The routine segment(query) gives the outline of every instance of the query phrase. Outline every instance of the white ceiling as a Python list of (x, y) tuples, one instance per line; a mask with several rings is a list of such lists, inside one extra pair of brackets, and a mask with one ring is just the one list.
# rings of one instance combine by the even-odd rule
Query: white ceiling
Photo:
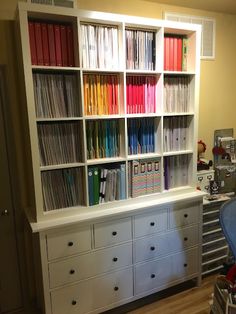
[(236, 0), (145, 0), (147, 1), (161, 3), (169, 5), (179, 6), (197, 9), (224, 13), (232, 14), (236, 14)]

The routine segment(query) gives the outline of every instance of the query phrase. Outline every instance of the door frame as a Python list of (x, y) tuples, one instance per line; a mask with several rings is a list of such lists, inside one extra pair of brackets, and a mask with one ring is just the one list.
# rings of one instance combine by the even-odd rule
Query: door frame
[(5, 140), (7, 160), (8, 160), (8, 166), (10, 189), (12, 208), (12, 212), (15, 236), (16, 244), (16, 249), (17, 261), (19, 272), (19, 277), (21, 292), (22, 306), (18, 309), (22, 309), (26, 303), (27, 297), (25, 293), (27, 282), (23, 279), (25, 276), (24, 255), (25, 249), (24, 245), (23, 224), (23, 216), (20, 209), (20, 198), (18, 185), (17, 174), (16, 151), (14, 143), (14, 137), (11, 113), (10, 106), (10, 101), (8, 84), (7, 70), (5, 65), (0, 65), (0, 93), (1, 101), (0, 108), (2, 116)]

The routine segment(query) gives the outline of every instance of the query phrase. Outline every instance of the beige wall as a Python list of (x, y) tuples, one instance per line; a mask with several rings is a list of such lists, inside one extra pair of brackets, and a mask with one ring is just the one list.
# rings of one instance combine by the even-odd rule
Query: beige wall
[[(211, 157), (211, 151), (213, 144), (213, 134), (215, 129), (228, 128), (233, 127), (236, 137), (236, 120), (234, 114), (234, 106), (236, 102), (236, 85), (235, 81), (236, 57), (235, 58), (236, 46), (235, 36), (236, 28), (236, 16), (232, 15), (221, 14), (178, 7), (163, 5), (141, 0), (121, 0), (117, 1), (113, 0), (78, 0), (78, 6), (82, 9), (94, 10), (133, 15), (143, 16), (157, 18), (162, 18), (163, 11), (168, 11), (184, 13), (203, 16), (211, 16), (216, 18), (216, 59), (213, 61), (201, 61), (200, 103), (199, 116), (199, 138), (206, 142), (207, 146), (206, 157)], [(0, 41), (1, 45), (0, 56), (0, 64), (5, 64), (10, 68), (14, 60), (15, 56), (9, 43), (10, 39), (9, 36), (13, 36), (11, 22), (0, 22)], [(15, 0), (1, 0), (0, 9), (0, 20), (13, 20), (17, 1)], [(15, 106), (18, 105), (16, 100)]]
[(157, 18), (162, 18), (163, 12), (167, 11), (184, 13), (192, 15), (208, 16), (216, 18), (216, 57), (214, 61), (201, 61), (200, 101), (199, 116), (199, 138), (206, 142), (207, 146), (206, 158), (212, 158), (211, 152), (213, 145), (213, 138), (214, 130), (224, 128), (234, 128), (234, 133), (236, 137), (236, 119), (235, 115), (236, 101), (236, 82), (235, 78), (236, 62), (236, 42), (235, 38), (236, 28), (236, 15), (219, 14), (207, 11), (203, 11), (165, 5), (139, 0), (121, 0), (117, 1), (111, 0), (78, 0), (78, 7), (82, 9), (105, 11), (124, 14), (135, 15)]
[(16, 8), (17, 6), (18, 0), (1, 0), (0, 3), (0, 19), (7, 20), (13, 20), (15, 15)]

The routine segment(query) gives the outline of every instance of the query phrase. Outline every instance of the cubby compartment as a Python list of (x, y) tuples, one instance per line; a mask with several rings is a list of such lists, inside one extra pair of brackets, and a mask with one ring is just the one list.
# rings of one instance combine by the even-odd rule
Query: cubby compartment
[(35, 71), (34, 69), (33, 74), (33, 79), (34, 95), (36, 115), (37, 119), (47, 119), (72, 118), (78, 118), (82, 116), (81, 92), (80, 87), (80, 77), (79, 72), (75, 71), (71, 71), (39, 70)]
[(166, 114), (172, 114), (172, 115), (176, 114), (187, 113), (191, 114), (194, 110), (195, 80), (195, 75), (186, 75), (180, 74), (182, 75), (165, 74), (164, 79), (164, 93), (163, 102), (164, 106), (163, 109)]
[(113, 115), (124, 114), (124, 108), (123, 85), (123, 75), (120, 73), (108, 73), (102, 72), (97, 73), (85, 72), (84, 71), (83, 78), (84, 112), (85, 116), (91, 116), (96, 115), (100, 116), (105, 115)]
[(84, 150), (83, 135), (83, 130), (81, 121), (48, 121), (46, 122), (38, 122), (37, 125), (39, 145), (40, 161), (41, 166), (44, 166), (65, 164), (82, 163), (84, 160), (83, 152)]
[(126, 198), (126, 163), (114, 163), (112, 164), (103, 164), (91, 166), (88, 167), (88, 177), (89, 199), (89, 206), (111, 202), (117, 200), (122, 200)]
[(85, 205), (84, 176), (84, 167), (73, 167), (71, 168), (56, 169), (43, 171), (41, 173), (42, 188), (43, 198), (44, 211), (49, 211), (57, 209), (63, 209), (77, 206), (77, 207)]
[(38, 67), (79, 67), (78, 41), (77, 32), (78, 26), (76, 17), (47, 14), (41, 15), (36, 13), (30, 12), (28, 19), (28, 31), (30, 51), (31, 61), (32, 65)]

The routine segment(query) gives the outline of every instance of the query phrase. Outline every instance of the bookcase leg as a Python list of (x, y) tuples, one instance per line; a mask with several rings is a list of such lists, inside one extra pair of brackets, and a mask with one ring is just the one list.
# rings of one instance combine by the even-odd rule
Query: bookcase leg
[(196, 279), (196, 286), (199, 287), (201, 286), (202, 281), (202, 277), (200, 274)]

